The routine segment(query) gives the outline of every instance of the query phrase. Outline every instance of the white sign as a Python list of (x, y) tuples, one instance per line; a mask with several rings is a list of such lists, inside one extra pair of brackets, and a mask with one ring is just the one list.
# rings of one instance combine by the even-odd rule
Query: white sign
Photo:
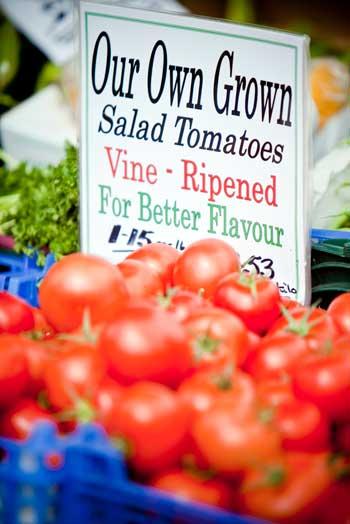
[(81, 16), (81, 60), (82, 82), (81, 113), (81, 235), (83, 251), (101, 255), (114, 262), (120, 261), (129, 252), (148, 242), (166, 242), (181, 250), (194, 240), (206, 237), (222, 238), (234, 246), (249, 269), (273, 278), (278, 284), (283, 295), (303, 301), (308, 299), (309, 290), (307, 200), (305, 179), (308, 139), (306, 128), (308, 99), (306, 85), (307, 38), (286, 33), (202, 18), (129, 9), (86, 0), (80, 2)]

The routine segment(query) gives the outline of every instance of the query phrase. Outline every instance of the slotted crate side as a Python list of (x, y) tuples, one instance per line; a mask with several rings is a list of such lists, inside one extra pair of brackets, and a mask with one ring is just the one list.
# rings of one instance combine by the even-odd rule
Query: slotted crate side
[[(134, 484), (130, 482), (122, 482), (115, 486), (108, 486), (102, 492), (92, 484), (79, 485), (80, 500), (91, 503), (94, 498), (98, 498), (99, 506), (105, 512), (108, 524), (144, 524), (148, 523), (157, 524), (192, 524), (196, 523), (207, 524), (262, 524), (262, 521), (250, 517), (240, 516), (213, 508), (174, 499), (154, 489)], [(105, 520), (95, 520), (95, 505), (92, 504), (89, 515), (89, 524), (99, 524)], [(68, 524), (74, 524), (72, 519)]]
[(41, 280), (48, 270), (53, 264), (55, 260), (52, 254), (47, 255), (44, 266), (37, 266), (37, 256), (28, 257), (24, 255), (20, 255), (10, 252), (0, 251), (0, 290), (9, 292), (24, 299), (33, 306), (38, 306), (38, 289)]
[(0, 251), (0, 290), (7, 290), (10, 280), (14, 275), (24, 273), (24, 263), (22, 258), (11, 252), (6, 252)]
[(46, 424), (27, 441), (21, 443), (2, 438), (0, 440), (1, 459), (0, 466), (0, 523), (5, 524), (47, 524), (61, 521), (59, 516), (60, 506), (60, 493), (64, 476), (63, 466), (58, 468), (50, 466), (50, 457), (56, 456), (63, 458), (65, 453), (63, 441), (56, 436), (55, 427)]
[(54, 426), (49, 423), (40, 423), (29, 440), (22, 443), (0, 438), (1, 459), (0, 466), (0, 524), (179, 524), (261, 524), (261, 521), (251, 518), (238, 516), (198, 504), (179, 501), (153, 489), (136, 484), (128, 480), (126, 467), (121, 455), (111, 446), (102, 429), (93, 425), (82, 426), (74, 434), (64, 437), (57, 436)]

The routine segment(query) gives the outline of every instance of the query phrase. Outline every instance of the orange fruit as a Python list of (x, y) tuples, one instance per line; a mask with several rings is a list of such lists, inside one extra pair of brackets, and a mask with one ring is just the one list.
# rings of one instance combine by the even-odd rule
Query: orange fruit
[(310, 73), (311, 93), (318, 110), (319, 116), (319, 124), (321, 128), (326, 123), (329, 118), (344, 107), (350, 99), (350, 73), (347, 67), (335, 58), (321, 58), (312, 60)]

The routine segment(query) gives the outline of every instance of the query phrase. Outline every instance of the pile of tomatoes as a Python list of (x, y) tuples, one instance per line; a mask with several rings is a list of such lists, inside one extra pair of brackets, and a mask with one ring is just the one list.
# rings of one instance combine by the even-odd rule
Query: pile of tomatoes
[(117, 267), (98, 257), (77, 253), (65, 257), (49, 270), (39, 289), (40, 309), (32, 308), (21, 300), (4, 292), (0, 296), (0, 434), (17, 439), (25, 439), (39, 420), (51, 420), (62, 433), (72, 431), (78, 423), (96, 422), (104, 427), (114, 445), (124, 453), (133, 479), (177, 496), (276, 522), (320, 524), (347, 524), (350, 514), (350, 293), (337, 297), (326, 311), (317, 307), (305, 307), (291, 300), (283, 299), (274, 283), (258, 275), (245, 272), (234, 249), (219, 239), (206, 239), (194, 243), (181, 253), (166, 244), (149, 244), (132, 253)]

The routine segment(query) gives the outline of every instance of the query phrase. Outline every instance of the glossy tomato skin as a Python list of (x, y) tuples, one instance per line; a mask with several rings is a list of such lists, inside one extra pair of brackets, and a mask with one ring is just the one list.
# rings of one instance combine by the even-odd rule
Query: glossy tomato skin
[[(36, 395), (44, 386), (44, 379), (43, 381), (44, 370), (50, 357), (51, 351), (46, 345), (21, 335), (9, 334), (0, 335), (0, 346), (8, 347), (10, 351), (14, 352), (18, 355), (20, 355), (20, 360), (24, 360), (24, 364), (22, 367), (27, 369), (25, 373), (27, 386), (25, 392), (32, 395)], [(20, 379), (18, 383), (22, 383)]]
[(178, 321), (183, 322), (194, 312), (206, 306), (210, 306), (210, 303), (197, 293), (190, 291), (177, 288), (172, 288), (166, 295), (158, 297), (158, 304), (168, 312), (174, 314)]
[(159, 474), (150, 481), (150, 486), (168, 493), (172, 496), (188, 501), (206, 504), (228, 510), (232, 508), (233, 490), (223, 480), (217, 479), (205, 479), (185, 471), (177, 469)]
[(237, 362), (237, 366), (243, 370), (246, 370), (249, 362), (251, 358), (251, 355), (254, 355), (257, 349), (260, 345), (262, 338), (258, 335), (247, 329), (247, 343), (239, 358)]
[(236, 252), (230, 245), (219, 239), (204, 239), (193, 243), (180, 255), (174, 267), (173, 278), (174, 285), (196, 292), (202, 290), (204, 298), (208, 298), (212, 297), (216, 286), (221, 278), (232, 272), (239, 271), (240, 265), (239, 258)]
[(249, 330), (257, 334), (261, 335), (265, 333), (280, 315), (280, 294), (278, 288), (272, 281), (257, 275), (248, 275), (237, 273), (232, 273), (221, 280), (217, 286), (213, 298), (214, 304), (230, 311), (241, 318)]
[(218, 472), (232, 474), (238, 473), (245, 469), (255, 462), (261, 462), (279, 454), (281, 449), (280, 435), (271, 425), (261, 421), (254, 410), (249, 410), (234, 406), (231, 400), (223, 399), (214, 403), (210, 408), (195, 419), (192, 428), (192, 436), (200, 451), (213, 469)]
[(25, 354), (22, 350), (21, 345), (22, 340), (20, 336), (2, 334), (0, 337), (0, 407), (8, 406), (27, 389), (30, 381), (28, 369), (28, 365)]
[(26, 439), (31, 433), (38, 422), (43, 421), (48, 421), (54, 424), (54, 419), (52, 415), (43, 409), (39, 407), (37, 403), (33, 400), (28, 398), (21, 398), (14, 403), (8, 410), (3, 413), (0, 419), (0, 434), (8, 438), (21, 439)]
[(77, 253), (66, 256), (51, 267), (42, 282), (39, 291), (39, 299), (42, 310), (49, 323), (59, 332), (66, 332), (71, 331), (81, 326), (85, 310), (89, 312), (91, 324), (97, 324), (113, 320), (125, 306), (129, 298), (126, 286), (119, 270), (107, 261), (95, 256)]
[(58, 351), (50, 360), (47, 365), (45, 371), (45, 381), (46, 389), (50, 403), (57, 409), (64, 410), (75, 408), (79, 400), (89, 400), (93, 399), (104, 376), (106, 371), (105, 362), (95, 347), (87, 344), (79, 344), (72, 342), (67, 342), (65, 346)]
[(22, 337), (17, 342), (20, 346), (21, 351), (23, 352), (26, 358), (29, 377), (29, 383), (27, 389), (27, 393), (31, 395), (37, 395), (45, 386), (44, 376), (47, 365), (54, 351), (54, 350), (44, 343)]
[(192, 364), (192, 356), (185, 328), (169, 313), (151, 305), (131, 305), (123, 310), (115, 321), (105, 326), (101, 334), (98, 346), (100, 351), (106, 358), (111, 375), (118, 381), (125, 383), (130, 383), (140, 380), (151, 380), (172, 386), (176, 385), (188, 374)]
[(257, 383), (256, 388), (257, 396), (259, 404), (264, 407), (276, 407), (286, 402), (293, 401), (295, 398), (292, 386), (291, 380), (287, 376), (282, 378), (264, 380)]
[[(320, 501), (331, 485), (332, 479), (328, 465), (328, 455), (324, 453), (291, 453), (284, 454), (279, 465), (275, 460), (261, 468), (247, 470), (241, 488), (241, 511), (273, 522), (293, 524), (309, 524), (313, 521), (312, 517)], [(277, 470), (281, 472), (279, 483), (274, 479), (269, 482), (269, 477), (273, 471)]]
[(248, 344), (248, 340), (247, 329), (241, 320), (237, 317), (222, 309), (213, 307), (206, 307), (195, 311), (183, 322), (189, 338), (193, 353), (193, 364), (195, 369), (204, 369), (213, 365), (224, 364), (233, 365), (240, 364), (244, 361)]
[(139, 472), (145, 474), (154, 473), (176, 464), (184, 452), (189, 422), (189, 413), (175, 392), (163, 385), (151, 382), (142, 381), (125, 389), (115, 409), (114, 425), (111, 429), (111, 434), (115, 437), (125, 439), (130, 450), (129, 459), (131, 464)]
[(161, 294), (165, 291), (163, 282), (159, 274), (155, 269), (153, 269), (141, 261), (129, 258), (131, 259), (126, 259), (117, 265), (118, 268), (123, 276), (130, 297), (142, 298)]
[(328, 314), (332, 319), (337, 328), (341, 334), (350, 334), (350, 292), (348, 292), (340, 295), (335, 298), (331, 303), (328, 308)]
[(291, 299), (288, 297), (283, 297), (282, 295), (281, 300), (281, 306), (287, 309), (287, 310), (291, 310), (296, 309), (302, 307), (302, 304), (301, 304), (295, 300)]
[(161, 243), (154, 243), (152, 244), (148, 244), (135, 251), (128, 255), (127, 260), (138, 260), (152, 269), (159, 275), (163, 283), (165, 290), (172, 285), (172, 275), (174, 266), (179, 256), (179, 252), (171, 246)]
[(313, 404), (296, 400), (292, 400), (282, 404), (277, 408), (275, 421), (278, 429), (282, 437), (282, 444), (285, 449), (290, 451), (311, 452), (319, 452), (328, 450), (330, 446), (330, 441), (329, 422), (320, 410)]
[(260, 344), (256, 347), (255, 351), (250, 354), (245, 364), (245, 368), (257, 381), (272, 379), (278, 379), (293, 372), (299, 365), (300, 359), (309, 353), (309, 348), (305, 339), (293, 333), (281, 331), (272, 336), (267, 336), (260, 340)]
[(320, 352), (307, 356), (300, 362), (300, 366), (295, 372), (293, 378), (293, 387), (296, 396), (302, 400), (308, 401), (313, 403), (333, 421), (350, 421), (350, 337), (346, 339), (341, 339), (337, 342), (335, 342), (329, 352)]
[(107, 432), (111, 432), (114, 424), (115, 414), (115, 410), (119, 403), (124, 389), (120, 384), (108, 377), (106, 377), (99, 385), (93, 400), (93, 407), (96, 411), (96, 420), (105, 428)]
[(15, 334), (24, 331), (28, 331), (34, 329), (34, 317), (30, 306), (21, 299), (10, 294), (4, 291), (0, 291), (0, 333), (8, 333)]
[(228, 399), (233, 406), (240, 406), (240, 409), (250, 411), (256, 403), (256, 393), (255, 386), (250, 376), (238, 370), (229, 373), (224, 369), (212, 369), (214, 370), (198, 372), (183, 381), (178, 390), (178, 394), (190, 411), (193, 418), (194, 417), (206, 411), (216, 402), (221, 399)]

